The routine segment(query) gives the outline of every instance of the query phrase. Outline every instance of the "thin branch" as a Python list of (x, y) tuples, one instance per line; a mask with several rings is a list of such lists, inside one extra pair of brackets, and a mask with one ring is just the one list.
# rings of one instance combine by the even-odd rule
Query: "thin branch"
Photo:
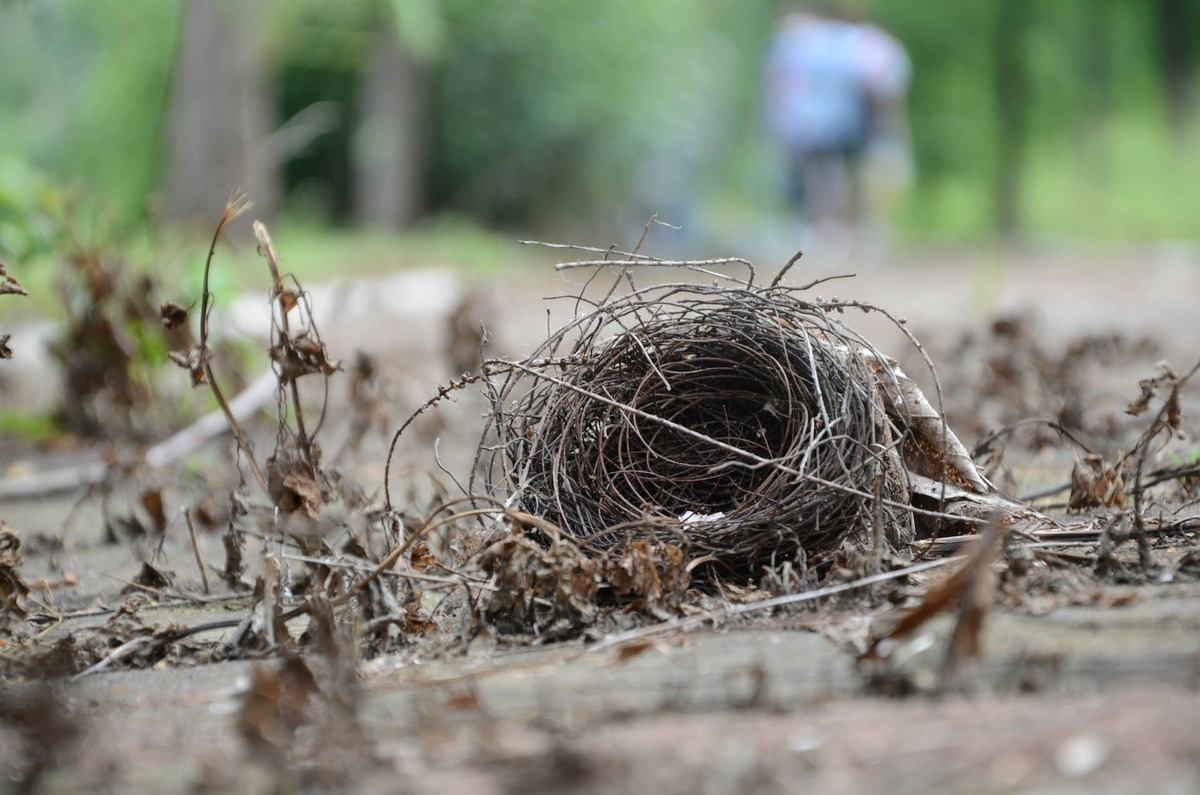
[(800, 261), (805, 252), (801, 249), (794, 254), (772, 280), (769, 287), (773, 288), (777, 286), (793, 266)]
[[(585, 260), (559, 263), (554, 266), (556, 271), (560, 271), (579, 268), (596, 268), (610, 266), (616, 266), (625, 268), (636, 267), (668, 267), (692, 269), (710, 276), (751, 286), (755, 277), (754, 264), (746, 259), (738, 257), (721, 258), (692, 260), (631, 259)], [(735, 264), (745, 266), (751, 274), (749, 280), (743, 281), (719, 272), (707, 270), (706, 268)]]

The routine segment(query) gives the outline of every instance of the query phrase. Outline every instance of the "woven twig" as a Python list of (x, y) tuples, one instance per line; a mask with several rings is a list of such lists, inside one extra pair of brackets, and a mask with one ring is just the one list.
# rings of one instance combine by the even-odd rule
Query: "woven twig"
[(817, 303), (804, 300), (793, 290), (671, 284), (637, 291), (594, 307), (557, 332), (531, 356), (520, 362), (488, 361), (494, 408), (479, 456), (488, 491), (554, 523), (584, 544), (605, 550), (636, 536), (682, 544), (693, 559), (705, 557), (722, 564), (723, 573), (756, 574), (760, 566), (833, 550), (849, 537), (866, 541), (880, 522), (892, 542), (911, 539), (907, 484), (895, 429), (886, 417), (873, 367), (858, 352), (871, 347)]

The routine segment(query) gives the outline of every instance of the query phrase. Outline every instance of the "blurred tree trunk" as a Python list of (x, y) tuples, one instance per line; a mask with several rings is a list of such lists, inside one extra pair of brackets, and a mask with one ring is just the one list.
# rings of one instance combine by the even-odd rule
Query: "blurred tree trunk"
[(267, 78), (264, 53), (257, 39), (264, 3), (260, 0), (187, 0), (182, 18), (184, 27), (173, 81), (168, 124), (167, 213), (182, 220), (201, 219), (209, 223), (218, 218), (231, 191), (240, 187), (255, 204), (254, 217), (270, 218), (278, 204), (277, 165), (265, 145), (273, 125), (274, 105)]
[(995, 47), (995, 96), (997, 104), (998, 134), (997, 170), (994, 186), (994, 208), (996, 229), (1003, 236), (1014, 236), (1019, 230), (1022, 163), (1026, 140), (1027, 82), (1024, 59), (1024, 43), (1029, 11), (1027, 0), (1006, 0), (999, 5)]
[(1113, 30), (1116, 23), (1112, 0), (1093, 0), (1082, 9), (1083, 22), (1086, 32), (1081, 60), (1084, 76), (1084, 94), (1085, 123), (1103, 123), (1112, 111), (1114, 74), (1113, 61)]
[(1193, 82), (1197, 65), (1196, 37), (1200, 32), (1196, 29), (1200, 22), (1200, 3), (1196, 0), (1157, 0), (1156, 9), (1159, 65), (1166, 94), (1169, 116), (1173, 129), (1177, 132), (1182, 131), (1188, 120), (1191, 107)]
[(353, 144), (354, 191), (353, 208), (355, 220), (362, 224), (391, 228), (403, 227), (415, 220), (421, 208), (423, 136), (421, 69), (399, 37), (391, 20), (383, 19), (376, 27), (371, 48), (359, 86), (359, 103), (360, 120)]
[(1082, 112), (1076, 120), (1076, 136), (1079, 143), (1076, 154), (1082, 161), (1096, 189), (1106, 184), (1111, 170), (1110, 160), (1107, 156), (1109, 144), (1109, 123), (1113, 113), (1115, 73), (1114, 68), (1114, 30), (1117, 23), (1113, 0), (1091, 0), (1087, 5), (1076, 8), (1085, 34), (1079, 42), (1078, 64), (1082, 75)]

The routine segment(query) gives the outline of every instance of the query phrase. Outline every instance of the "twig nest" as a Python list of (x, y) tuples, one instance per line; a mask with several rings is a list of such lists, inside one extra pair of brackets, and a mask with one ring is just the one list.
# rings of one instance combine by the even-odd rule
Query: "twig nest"
[(515, 365), (494, 363), (508, 374), (496, 387), (492, 427), (500, 439), (490, 460), (492, 484), (507, 486), (523, 509), (553, 522), (583, 544), (606, 550), (637, 537), (679, 544), (691, 558), (713, 561), (715, 574), (757, 575), (764, 566), (831, 551), (848, 538), (866, 540), (877, 527), (893, 542), (911, 537), (907, 482), (876, 380), (861, 351), (863, 341), (817, 305), (798, 299), (791, 290), (669, 285), (608, 302), (554, 334), (537, 357)]

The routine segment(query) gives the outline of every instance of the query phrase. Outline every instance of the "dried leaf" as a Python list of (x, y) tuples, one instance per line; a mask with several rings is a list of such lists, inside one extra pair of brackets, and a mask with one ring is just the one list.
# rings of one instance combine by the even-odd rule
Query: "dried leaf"
[(167, 522), (161, 490), (157, 489), (152, 489), (143, 492), (140, 499), (143, 506), (149, 515), (153, 523), (155, 528), (160, 534), (166, 531)]
[(414, 571), (422, 572), (427, 570), (436, 564), (436, 560), (428, 544), (422, 541), (414, 544), (409, 554), (410, 563)]
[(997, 587), (997, 577), (991, 565), (999, 549), (1001, 540), (1000, 515), (996, 514), (981, 536), (978, 548), (968, 561), (969, 568), (959, 602), (959, 612), (942, 665), (939, 688), (943, 692), (956, 691), (969, 687), (976, 667), (982, 658), (982, 630), (985, 619), (995, 603)]
[(4, 625), (4, 620), (12, 614), (22, 619), (26, 614), (21, 602), (31, 589), (20, 578), (20, 569), (23, 563), (23, 559), (19, 552), (20, 546), (20, 538), (16, 531), (0, 523), (0, 626)]
[(437, 623), (424, 616), (421, 611), (421, 604), (418, 597), (406, 603), (404, 614), (404, 622), (402, 628), (405, 634), (409, 636), (425, 635), (430, 631), (438, 628)]
[(677, 612), (685, 594), (689, 578), (682, 551), (672, 544), (654, 544), (646, 540), (636, 540), (627, 544), (616, 557), (607, 557), (602, 572), (617, 597), (631, 600), (628, 608), (642, 611), (659, 618), (666, 618)]
[(49, 646), (35, 647), (29, 651), (28, 656), (22, 655), (16, 670), (31, 679), (51, 679), (73, 675), (87, 667), (95, 659), (89, 659), (87, 653), (81, 649), (74, 634), (66, 634)]
[(132, 514), (126, 517), (118, 516), (112, 517), (106, 526), (107, 540), (111, 542), (134, 540), (145, 538), (148, 534), (148, 530), (140, 519)]
[[(1177, 394), (1179, 383), (1179, 378), (1172, 368), (1164, 362), (1159, 365), (1161, 372), (1152, 378), (1143, 379), (1139, 381), (1140, 396), (1126, 406), (1126, 413), (1132, 416), (1141, 416), (1149, 407), (1150, 401), (1164, 388), (1171, 389), (1172, 393), (1167, 400), (1176, 399), (1176, 412), (1178, 411)], [(1178, 421), (1178, 413), (1175, 420)]]
[(278, 293), (278, 300), (284, 313), (288, 313), (298, 305), (299, 297), (296, 291), (289, 289), (284, 289)]
[(169, 588), (175, 576), (172, 572), (161, 570), (147, 562), (143, 562), (140, 571), (132, 580), (133, 584), (125, 587), (121, 593), (125, 595), (139, 591), (134, 585), (142, 586), (158, 590)]
[(861, 355), (876, 375), (876, 383), (883, 397), (890, 417), (905, 434), (904, 441), (905, 464), (914, 472), (980, 494), (989, 494), (995, 491), (978, 471), (968, 451), (950, 428), (943, 417), (929, 402), (915, 382), (906, 376), (895, 361), (889, 358), (882, 359), (873, 352), (863, 351)]
[(6, 271), (3, 263), (0, 263), (0, 295), (16, 295), (27, 296), (28, 294), (20, 284), (11, 276)]
[(312, 519), (318, 518), (323, 500), (323, 496), (312, 467), (304, 461), (286, 452), (281, 452), (267, 461), (270, 496), (278, 508), (285, 513), (299, 512)]
[(210, 508), (207, 504), (200, 504), (195, 506), (191, 509), (193, 518), (199, 526), (210, 529), (216, 526), (217, 521)]
[(11, 348), (7, 345), (12, 335), (4, 334), (6, 335), (0, 335), (0, 359), (11, 359), (13, 355)]
[(342, 369), (339, 361), (330, 361), (324, 344), (309, 328), (294, 337), (285, 337), (270, 349), (270, 356), (279, 366), (280, 382), (287, 384), (305, 375), (318, 373), (329, 375)]
[(196, 345), (184, 352), (180, 351), (172, 351), (168, 353), (168, 358), (177, 365), (191, 372), (193, 387), (199, 386), (207, 382), (204, 370), (205, 363), (211, 358), (211, 352), (208, 348)]
[(1126, 497), (1122, 469), (1124, 457), (1119, 455), (1114, 461), (1105, 461), (1100, 454), (1088, 454), (1082, 458), (1076, 460), (1071, 473), (1071, 488), (1068, 506), (1070, 510), (1079, 510), (1096, 507), (1124, 507)]
[(1127, 414), (1137, 417), (1144, 413), (1148, 409), (1150, 401), (1153, 399), (1154, 393), (1149, 380), (1142, 380), (1139, 384), (1141, 388), (1141, 393), (1139, 397), (1128, 404), (1125, 410)]
[(595, 600), (599, 587), (598, 563), (588, 558), (566, 540), (561, 538), (549, 551), (525, 536), (518, 526), (511, 535), (485, 549), (478, 558), (479, 566), (491, 576), (498, 589), (490, 594), (482, 612), (484, 621), (500, 634), (533, 634), (545, 639), (573, 637), (593, 622), (599, 610)]
[(168, 330), (177, 328), (187, 322), (188, 314), (188, 309), (175, 302), (165, 302), (160, 307), (160, 317), (162, 325)]
[(959, 569), (930, 586), (919, 604), (905, 613), (886, 631), (874, 639), (860, 660), (879, 660), (886, 656), (880, 649), (887, 642), (909, 635), (934, 617), (959, 606), (961, 630), (956, 624), (955, 634), (948, 652), (947, 666), (959, 665), (959, 661), (949, 662), (949, 654), (975, 656), (979, 653), (979, 632), (986, 609), (981, 604), (992, 604), (987, 597), (994, 585), (981, 584), (984, 580), (991, 581), (990, 565), (996, 554), (1002, 534), (999, 515), (994, 513), (993, 519)]
[(618, 597), (634, 596), (647, 605), (660, 605), (663, 595), (663, 587), (658, 574), (654, 553), (649, 540), (638, 540), (628, 543), (622, 553), (616, 560), (610, 560), (605, 568), (604, 573)]
[[(1020, 526), (1028, 530), (1038, 529), (1043, 530), (1058, 528), (1058, 522), (1020, 503), (1015, 502), (998, 493), (980, 494), (913, 473), (909, 473), (911, 493), (914, 505), (919, 507), (940, 508), (945, 514), (960, 516), (969, 522), (969, 527), (962, 529), (966, 532), (973, 532), (978, 523), (997, 511), (1004, 516), (1007, 523)], [(953, 520), (938, 518), (942, 528), (954, 528)]]
[(1179, 391), (1180, 384), (1176, 384), (1172, 389), (1171, 393), (1166, 402), (1166, 423), (1172, 430), (1177, 431), (1181, 428), (1182, 412)]
[(244, 696), (237, 720), (238, 731), (251, 748), (274, 759), (284, 758), (292, 746), (296, 731), (308, 721), (308, 707), (311, 697), (320, 691), (312, 671), (299, 656), (288, 655), (275, 671), (260, 667), (254, 670), (249, 688)]

